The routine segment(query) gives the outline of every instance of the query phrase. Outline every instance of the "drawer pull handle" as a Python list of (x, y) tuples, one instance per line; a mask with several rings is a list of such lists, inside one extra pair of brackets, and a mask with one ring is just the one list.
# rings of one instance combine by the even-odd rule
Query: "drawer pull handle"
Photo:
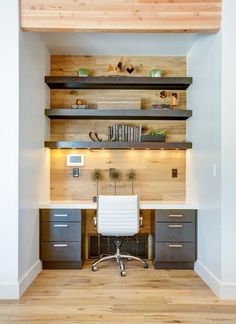
[(54, 217), (68, 217), (68, 214), (54, 214)]
[(55, 244), (52, 246), (57, 247), (67, 247), (69, 245), (65, 244)]
[(167, 226), (170, 228), (183, 228), (183, 225), (181, 224), (172, 224)]
[(54, 227), (63, 227), (64, 228), (69, 226), (66, 224), (55, 224)]
[(181, 214), (170, 214), (169, 217), (172, 218), (183, 218), (183, 215)]
[(169, 244), (169, 247), (172, 248), (183, 248), (183, 245), (179, 244)]

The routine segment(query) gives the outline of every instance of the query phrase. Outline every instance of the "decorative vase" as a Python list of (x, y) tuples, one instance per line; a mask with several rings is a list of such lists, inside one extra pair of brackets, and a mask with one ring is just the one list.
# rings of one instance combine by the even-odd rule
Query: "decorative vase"
[(88, 77), (89, 73), (89, 70), (86, 68), (81, 68), (77, 70), (77, 75), (81, 77)]
[(163, 73), (163, 71), (159, 69), (154, 69), (150, 71), (149, 75), (152, 77), (162, 77)]

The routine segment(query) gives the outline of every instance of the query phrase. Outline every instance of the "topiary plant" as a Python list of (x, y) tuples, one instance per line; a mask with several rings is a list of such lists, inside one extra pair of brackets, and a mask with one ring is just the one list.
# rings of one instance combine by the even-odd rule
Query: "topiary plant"
[(122, 178), (122, 174), (120, 170), (113, 168), (115, 169), (111, 169), (110, 172), (110, 174), (109, 175), (111, 180), (114, 181), (114, 186), (115, 196), (116, 194), (116, 189), (117, 181), (120, 181)]
[(131, 181), (132, 194), (134, 194), (134, 187), (133, 185), (136, 178), (136, 173), (134, 169), (131, 169), (127, 172), (126, 177), (127, 175), (127, 180), (130, 181)]
[(147, 131), (143, 134), (145, 135), (152, 136), (156, 136), (160, 135), (165, 136), (166, 134), (166, 130), (155, 129), (151, 129)]
[(96, 182), (97, 190), (97, 197), (99, 193), (99, 181), (102, 181), (104, 178), (103, 173), (101, 169), (94, 169), (91, 174), (92, 181)]

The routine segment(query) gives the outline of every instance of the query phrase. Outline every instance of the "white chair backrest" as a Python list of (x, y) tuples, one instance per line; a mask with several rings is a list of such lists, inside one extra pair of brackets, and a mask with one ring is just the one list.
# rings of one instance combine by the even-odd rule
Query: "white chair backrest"
[(104, 196), (102, 195), (98, 197), (97, 218), (97, 233), (107, 236), (133, 236), (139, 232), (139, 200), (137, 195), (123, 196)]

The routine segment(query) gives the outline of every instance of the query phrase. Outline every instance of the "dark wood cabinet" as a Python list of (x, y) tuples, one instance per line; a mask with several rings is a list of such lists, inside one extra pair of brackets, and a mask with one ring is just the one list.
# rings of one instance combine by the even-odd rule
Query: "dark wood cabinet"
[(80, 269), (82, 266), (82, 242), (83, 220), (81, 213), (81, 210), (75, 209), (40, 209), (40, 257), (42, 261), (44, 269)]
[(193, 269), (195, 261), (197, 257), (197, 226), (197, 210), (156, 210), (154, 219), (153, 220), (153, 261), (155, 269)]

